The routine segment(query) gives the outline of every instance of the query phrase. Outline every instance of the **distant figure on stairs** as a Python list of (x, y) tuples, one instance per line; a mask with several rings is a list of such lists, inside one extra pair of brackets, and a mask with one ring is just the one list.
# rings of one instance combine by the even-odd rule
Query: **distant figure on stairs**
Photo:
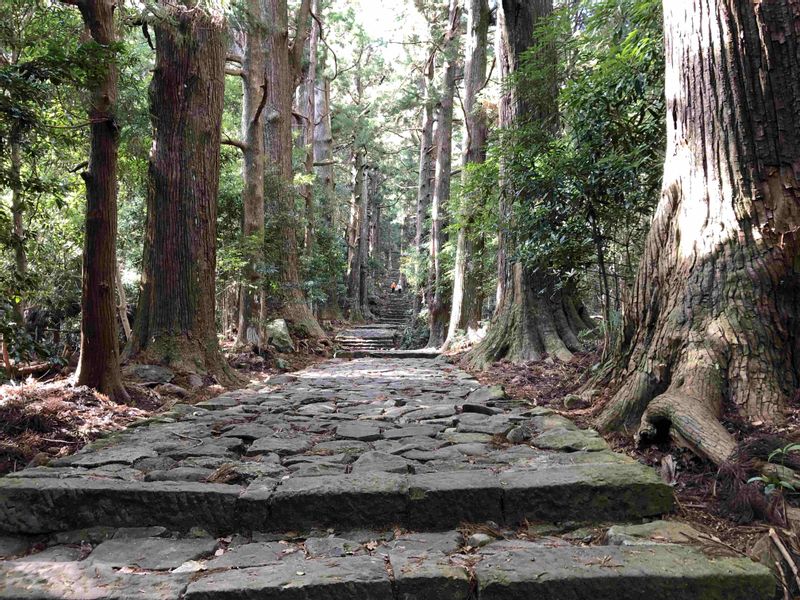
[(398, 282), (395, 289), (396, 289), (397, 293), (402, 294), (403, 287), (402, 286), (402, 281)]
[(391, 286), (391, 293), (394, 293), (397, 287), (397, 286), (396, 282), (392, 282), (390, 288)]

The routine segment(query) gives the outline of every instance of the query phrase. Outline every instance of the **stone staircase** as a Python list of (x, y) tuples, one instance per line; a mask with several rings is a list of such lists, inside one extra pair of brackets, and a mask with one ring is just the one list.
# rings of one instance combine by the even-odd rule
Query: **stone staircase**
[(0, 593), (0, 599), (272, 600), (632, 600), (636, 599), (765, 600), (773, 597), (776, 585), (768, 569), (741, 557), (711, 558), (687, 544), (664, 544), (659, 518), (673, 509), (673, 492), (653, 470), (611, 450), (596, 432), (583, 430), (548, 409), (517, 405), (498, 388), (485, 388), (467, 374), (437, 359), (371, 359), (333, 360), (195, 405), (177, 405), (168, 413), (94, 443), (77, 454), (0, 478)]
[[(375, 311), (377, 323), (389, 324), (401, 329), (409, 322), (412, 305), (412, 296), (406, 289), (401, 293), (385, 293), (380, 296)], [(384, 289), (388, 291), (391, 281)]]
[(337, 347), (336, 356), (353, 358), (372, 357), (389, 357), (393, 356), (413, 358), (437, 356), (433, 351), (396, 351), (402, 330), (409, 319), (412, 306), (412, 299), (409, 293), (391, 293), (390, 289), (391, 281), (398, 281), (398, 272), (391, 274), (382, 288), (374, 310), (374, 323), (362, 325), (353, 325), (338, 333), (334, 340)]

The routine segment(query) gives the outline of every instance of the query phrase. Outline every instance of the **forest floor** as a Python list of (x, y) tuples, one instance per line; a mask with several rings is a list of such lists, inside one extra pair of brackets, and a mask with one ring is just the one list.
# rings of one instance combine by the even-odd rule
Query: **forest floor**
[[(773, 498), (771, 502), (763, 495), (763, 486), (751, 484), (744, 495), (740, 489), (738, 497), (726, 496), (727, 488), (718, 468), (713, 464), (700, 460), (689, 451), (665, 444), (658, 446), (638, 447), (631, 435), (613, 434), (604, 436), (612, 449), (630, 456), (657, 469), (674, 488), (677, 501), (676, 510), (670, 519), (688, 523), (714, 540), (743, 554), (749, 554), (758, 540), (769, 533), (770, 528), (784, 526), (782, 515), (800, 502), (800, 494), (787, 490), (785, 496)], [(578, 398), (575, 394), (592, 376), (593, 368), (599, 361), (599, 354), (589, 352), (578, 355), (569, 363), (548, 359), (520, 364), (501, 361), (484, 371), (472, 369), (461, 353), (450, 358), (484, 385), (502, 385), (510, 397), (533, 405), (546, 407), (584, 427), (593, 427), (592, 415), (607, 398), (600, 396), (591, 404)], [(745, 426), (737, 422), (731, 431), (744, 431), (740, 438), (744, 446), (755, 444), (766, 437), (777, 435), (788, 441), (800, 441), (800, 407), (795, 407), (789, 412), (787, 426), (778, 431), (761, 426)], [(565, 397), (571, 400), (565, 407)]]

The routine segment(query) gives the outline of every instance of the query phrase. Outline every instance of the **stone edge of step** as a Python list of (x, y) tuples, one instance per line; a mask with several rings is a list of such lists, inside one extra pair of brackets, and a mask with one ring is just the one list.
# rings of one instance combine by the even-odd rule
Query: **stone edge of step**
[(586, 464), (496, 473), (485, 469), (410, 475), (397, 475), (379, 472), (255, 481), (245, 488), (223, 484), (125, 481), (78, 478), (0, 478), (0, 531), (12, 534), (37, 534), (100, 525), (124, 527), (162, 525), (186, 530), (196, 525), (221, 534), (242, 530), (271, 531), (331, 526), (380, 526), (403, 525), (437, 531), (457, 526), (462, 522), (502, 521), (511, 525), (527, 520), (574, 520), (585, 511), (590, 510), (593, 521), (650, 517), (670, 512), (673, 507), (672, 489), (658, 478), (653, 470), (637, 463), (593, 465)]

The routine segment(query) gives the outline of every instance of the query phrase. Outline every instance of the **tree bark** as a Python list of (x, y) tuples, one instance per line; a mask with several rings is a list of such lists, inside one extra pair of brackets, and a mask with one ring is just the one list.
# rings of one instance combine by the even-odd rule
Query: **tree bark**
[[(416, 222), (414, 242), (415, 258), (414, 273), (416, 286), (422, 288), (421, 260), (424, 252), (423, 239), (425, 224), (431, 199), (433, 172), (433, 145), (434, 115), (433, 86), (435, 52), (432, 52), (426, 65), (425, 74), (422, 80), (423, 94), (422, 128), (420, 138), (420, 143), (416, 208)], [(415, 290), (412, 311), (415, 316), (420, 312), (420, 300), (425, 294), (420, 290)]]
[(118, 264), (115, 274), (115, 280), (118, 304), (117, 305), (117, 310), (122, 327), (126, 342), (130, 340), (132, 332), (127, 312), (128, 306), (127, 298), (123, 284), (121, 271)]
[(220, 162), (220, 150), (225, 68), (225, 20), (219, 13), (207, 12), (196, 6), (162, 4), (165, 17), (155, 22), (156, 62), (150, 89), (150, 107), (154, 138), (149, 165), (149, 183), (141, 295), (132, 338), (129, 347), (132, 360), (172, 365), (179, 372), (213, 374), (224, 384), (235, 382), (236, 376), (224, 360), (219, 348), (215, 324), (216, 223)]
[(444, 274), (441, 267), (441, 249), (444, 241), (443, 220), (443, 213), (450, 196), (450, 190), (452, 163), (452, 136), (455, 84), (459, 59), (458, 44), (460, 32), (460, 6), (458, 0), (450, 0), (449, 11), (449, 26), (443, 47), (444, 56), (442, 93), (439, 104), (438, 143), (435, 172), (435, 179), (431, 207), (431, 240), (430, 244), (431, 266), (431, 275), (429, 279), (433, 293), (429, 321), (430, 331), (428, 347), (440, 347), (445, 340), (449, 310), (444, 288)]
[[(548, 273), (547, 264), (538, 269), (508, 260), (514, 254), (515, 228), (511, 216), (512, 201), (525, 202), (506, 180), (501, 180), (498, 263), (498, 306), (486, 337), (470, 354), (471, 363), (480, 369), (492, 362), (505, 358), (514, 362), (538, 360), (546, 354), (567, 362), (580, 347), (576, 333), (571, 328), (563, 308), (562, 286)], [(498, 6), (498, 61), (506, 90), (500, 101), (500, 123), (505, 135), (513, 135), (519, 126), (534, 126), (545, 130), (554, 130), (557, 122), (557, 86), (555, 81), (539, 93), (535, 105), (516, 89), (525, 82), (508, 85), (517, 71), (523, 54), (535, 45), (536, 28), (552, 13), (552, 0), (503, 0)], [(537, 51), (551, 53), (554, 49), (540, 44)], [(501, 179), (505, 168), (501, 163)]]
[[(314, 133), (318, 117), (316, 110), (316, 96), (318, 61), (318, 50), (320, 35), (320, 27), (316, 17), (312, 19), (310, 27), (308, 63), (303, 84), (301, 97), (302, 101), (301, 108), (305, 117), (302, 138), (306, 156), (304, 165), (306, 175), (310, 177), (314, 174)], [(311, 182), (304, 184), (301, 194), (305, 202), (305, 221), (304, 248), (306, 255), (311, 255), (314, 250), (314, 239), (316, 223), (316, 218), (314, 200), (314, 186)], [(315, 16), (319, 10), (319, 0), (312, 0), (311, 11)]]
[(265, 126), (264, 130), (268, 161), (266, 177), (268, 184), (268, 199), (271, 203), (271, 211), (275, 216), (270, 237), (277, 242), (278, 276), (281, 289), (277, 300), (280, 314), (296, 328), (313, 338), (324, 338), (325, 334), (307, 304), (300, 277), (297, 235), (298, 218), (296, 214), (292, 164), (292, 100), (299, 81), (302, 52), (308, 32), (310, 0), (302, 0), (297, 14), (295, 39), (290, 43), (289, 35), (287, 0), (267, 0), (267, 21), (270, 27), (266, 45), (268, 90)]
[[(19, 126), (15, 125), (12, 129), (10, 142), (11, 156), (10, 184), (12, 192), (12, 204), (11, 208), (12, 218), (16, 275), (21, 279), (27, 274), (27, 259), (24, 220), (24, 199), (22, 187), (22, 156)], [(15, 313), (19, 324), (24, 323), (24, 306), (21, 300), (14, 301)]]
[(269, 82), (266, 78), (265, 38), (267, 29), (266, 12), (263, 0), (248, 0), (246, 6), (246, 19), (247, 27), (242, 69), (243, 102), (241, 127), (244, 144), (243, 150), (242, 233), (245, 247), (246, 263), (243, 269), (243, 282), (239, 289), (238, 301), (239, 307), (236, 347), (261, 346), (261, 336), (256, 311), (256, 296), (262, 284), (261, 267), (263, 260), (265, 221), (265, 198), (264, 185), (265, 171), (264, 116)]
[(667, 146), (662, 195), (647, 241), (624, 323), (622, 343), (614, 376), (618, 390), (597, 421), (604, 431), (639, 424), (638, 437), (644, 441), (669, 431), (674, 439), (717, 464), (729, 459), (737, 447), (734, 439), (718, 420), (725, 411), (747, 419), (779, 424), (788, 401), (797, 390), (800, 371), (800, 338), (796, 335), (800, 314), (800, 184), (800, 57), (797, 52), (800, 15), (794, 3), (695, 0), (678, 3), (664, 1), (666, 52)]
[(103, 56), (100, 69), (87, 82), (91, 98), (88, 110), (91, 143), (88, 170), (82, 174), (86, 188), (86, 208), (82, 282), (80, 355), (76, 376), (77, 384), (91, 387), (119, 402), (130, 401), (122, 382), (119, 361), (119, 343), (116, 318), (115, 285), (117, 271), (116, 252), (117, 222), (117, 166), (119, 139), (119, 127), (116, 120), (118, 73), (113, 45), (116, 41), (114, 14), (116, 4), (115, 0), (80, 0), (77, 5), (92, 39), (102, 50)]
[(368, 242), (367, 206), (369, 198), (367, 166), (365, 159), (365, 152), (363, 148), (356, 148), (353, 159), (353, 189), (351, 198), (350, 219), (348, 230), (348, 298), (350, 306), (350, 320), (357, 322), (363, 321), (370, 316), (369, 307), (364, 301), (366, 292), (362, 273), (366, 268), (366, 249)]
[[(481, 104), (477, 102), (477, 95), (484, 85), (487, 74), (487, 46), (489, 22), (491, 15), (487, 0), (467, 0), (467, 36), (465, 57), (463, 106), (465, 119), (464, 128), (464, 149), (462, 157), (462, 182), (467, 183), (469, 165), (483, 163), (486, 158), (486, 145), (488, 134), (488, 125), (486, 112)], [(469, 269), (472, 251), (472, 244), (469, 239), (474, 200), (462, 197), (456, 251), (451, 310), (447, 336), (443, 345), (444, 350), (450, 345), (459, 329), (478, 328), (479, 312), (476, 320), (476, 282)]]
[[(324, 76), (319, 78), (315, 87), (315, 114), (317, 119), (314, 129), (313, 156), (315, 173), (321, 195), (321, 212), (327, 231), (333, 231), (338, 220), (337, 212), (337, 200), (335, 194), (333, 143), (330, 101), (330, 80)], [(320, 318), (339, 321), (342, 317), (339, 301), (339, 280), (336, 276), (326, 283), (326, 300), (320, 311)]]

